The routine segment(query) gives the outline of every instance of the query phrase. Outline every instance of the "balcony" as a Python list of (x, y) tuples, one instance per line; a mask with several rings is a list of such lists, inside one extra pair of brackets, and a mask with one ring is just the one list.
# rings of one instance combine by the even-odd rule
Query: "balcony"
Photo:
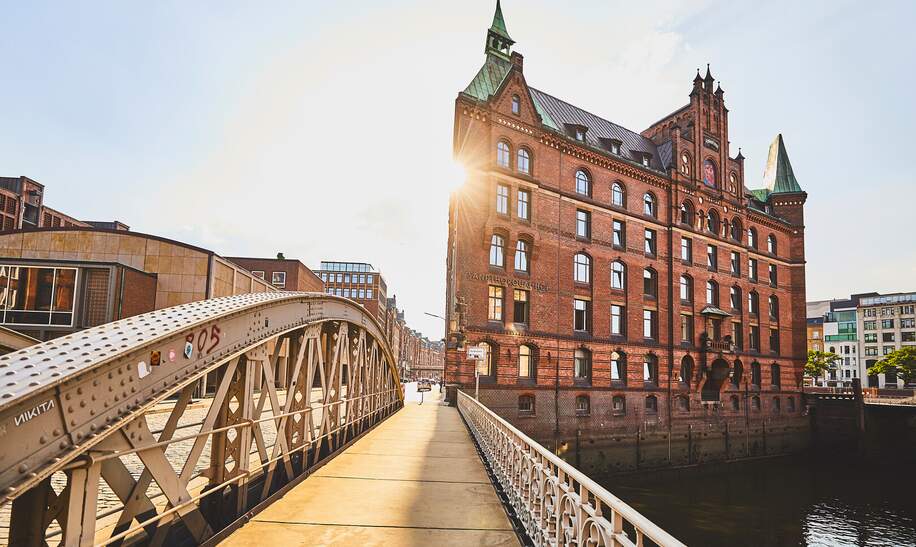
[(735, 345), (729, 335), (719, 339), (712, 338), (705, 332), (700, 335), (700, 349), (703, 351), (711, 352), (734, 353)]

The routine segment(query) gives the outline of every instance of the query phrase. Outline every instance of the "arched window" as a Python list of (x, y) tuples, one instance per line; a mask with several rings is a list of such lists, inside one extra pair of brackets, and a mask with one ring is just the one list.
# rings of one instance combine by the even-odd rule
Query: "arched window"
[(734, 218), (731, 224), (731, 238), (739, 243), (741, 241), (744, 231), (740, 219)]
[(533, 396), (529, 395), (521, 395), (518, 399), (518, 408), (519, 414), (530, 415), (534, 414), (535, 405), (535, 401)]
[(497, 166), (505, 168), (509, 168), (510, 164), (510, 149), (509, 144), (504, 141), (499, 141), (497, 145)]
[(680, 369), (678, 375), (678, 381), (683, 384), (689, 385), (692, 379), (693, 365), (694, 365), (692, 357), (686, 354), (681, 361)]
[(772, 406), (772, 412), (775, 414), (779, 414), (781, 410), (781, 402), (779, 398), (777, 397), (773, 397)]
[(778, 297), (775, 295), (770, 295), (768, 298), (768, 302), (769, 316), (771, 320), (778, 320), (779, 314), (779, 306)]
[(743, 376), (743, 365), (741, 361), (736, 359), (734, 363), (734, 367), (732, 371), (732, 384), (736, 387), (738, 387)]
[(520, 239), (517, 242), (514, 261), (515, 271), (525, 272), (529, 271), (528, 254), (528, 243)]
[(519, 148), (517, 155), (517, 170), (521, 173), (526, 174), (530, 174), (530, 154), (528, 150), (524, 148)]
[(740, 409), (740, 404), (739, 397), (736, 395), (731, 395), (729, 399), (730, 403), (730, 409), (733, 411), (739, 411)]
[(790, 414), (795, 412), (795, 400), (792, 396), (787, 399), (787, 410)]
[(737, 286), (732, 286), (730, 289), (730, 303), (733, 310), (740, 312), (742, 305), (742, 300), (741, 289)]
[(619, 207), (625, 207), (625, 192), (624, 188), (622, 184), (618, 182), (614, 182), (612, 186), (612, 204)]
[(693, 302), (693, 293), (692, 278), (685, 274), (680, 276), (680, 297), (681, 301), (686, 302)]
[(504, 267), (505, 241), (503, 237), (498, 234), (493, 234), (491, 238), (490, 255), (490, 266), (500, 267)]
[(646, 268), (644, 271), (644, 295), (650, 297), (657, 298), (658, 286), (656, 271), (650, 268)]
[(532, 351), (530, 346), (524, 344), (519, 346), (518, 353), (518, 376), (521, 378), (533, 378), (532, 357)]
[(751, 399), (751, 409), (754, 411), (760, 411), (760, 400), (759, 396), (754, 395)]
[(689, 177), (691, 172), (691, 162), (689, 154), (685, 152), (681, 154), (681, 166), (680, 170), (683, 175)]
[(656, 395), (650, 395), (645, 398), (645, 410), (647, 414), (656, 414), (658, 410), (658, 403)]
[(777, 254), (777, 243), (775, 235), (769, 234), (767, 240), (767, 249), (768, 253), (773, 254)]
[(618, 351), (614, 351), (611, 355), (611, 382), (620, 385), (625, 385), (627, 376), (626, 369), (626, 357), (625, 353)]
[(653, 354), (647, 354), (644, 360), (644, 382), (648, 384), (657, 385), (658, 383), (658, 358)]
[(616, 415), (625, 415), (626, 411), (626, 402), (625, 397), (618, 395), (612, 397), (612, 412)]
[(625, 265), (619, 261), (612, 262), (611, 275), (611, 289), (625, 290)]
[(582, 170), (578, 170), (575, 175), (576, 183), (576, 189), (577, 193), (585, 195), (591, 195), (591, 186), (590, 179), (587, 173)]
[(587, 349), (581, 348), (575, 350), (574, 357), (574, 380), (585, 381), (590, 380), (591, 372), (591, 354)]
[(752, 291), (748, 293), (748, 314), (756, 316), (759, 312), (759, 297), (757, 291)]
[(754, 249), (757, 249), (757, 232), (755, 228), (751, 227), (752, 228), (748, 228), (748, 246)]
[(758, 361), (753, 361), (751, 364), (751, 384), (758, 387), (761, 385), (761, 367)]
[(718, 307), (719, 303), (719, 290), (718, 285), (715, 281), (709, 280), (706, 284), (706, 303), (709, 305)]
[(681, 206), (680, 213), (680, 223), (692, 227), (694, 222), (694, 209), (692, 203), (689, 201), (684, 201)]
[(775, 389), (781, 386), (780, 368), (779, 364), (773, 363), (770, 368), (771, 368), (771, 384)]
[(518, 115), (520, 112), (520, 97), (517, 95), (513, 95), (511, 101), (511, 109), (512, 113)]
[(588, 416), (590, 413), (590, 401), (588, 395), (580, 395), (576, 397), (576, 412), (577, 416)]
[(676, 397), (677, 401), (676, 400), (678, 410), (681, 412), (689, 412), (690, 408), (689, 407), (689, 397), (682, 395)]
[(707, 212), (707, 230), (712, 233), (718, 235), (719, 231), (720, 222), (718, 213), (715, 210), (711, 209)]
[(574, 281), (580, 283), (590, 283), (591, 260), (589, 256), (583, 253), (577, 253), (574, 257)]
[(494, 376), (493, 361), (492, 362), (493, 353), (492, 346), (487, 342), (480, 342), (477, 346), (484, 349), (484, 359), (480, 362), (478, 364), (481, 376)]
[(657, 213), (656, 202), (655, 196), (650, 193), (646, 193), (643, 198), (644, 210), (644, 214), (649, 216), (656, 217)]

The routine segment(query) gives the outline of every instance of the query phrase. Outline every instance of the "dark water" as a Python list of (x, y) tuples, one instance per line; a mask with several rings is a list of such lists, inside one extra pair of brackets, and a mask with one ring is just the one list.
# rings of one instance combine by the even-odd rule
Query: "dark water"
[(912, 465), (896, 464), (892, 455), (883, 463), (865, 464), (851, 458), (814, 454), (756, 462), (659, 473), (651, 476), (632, 476), (601, 480), (606, 488), (689, 546), (788, 546), (805, 545), (828, 546), (916, 546), (916, 468)]

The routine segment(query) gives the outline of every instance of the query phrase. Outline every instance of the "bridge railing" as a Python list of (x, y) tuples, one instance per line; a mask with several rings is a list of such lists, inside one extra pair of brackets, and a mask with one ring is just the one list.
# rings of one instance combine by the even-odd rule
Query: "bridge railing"
[(684, 546), (682, 543), (574, 467), (555, 455), (474, 399), (459, 390), (457, 401), (458, 407), (511, 506), (532, 542), (537, 546), (578, 545), (641, 547), (649, 541), (661, 547)]
[[(310, 293), (262, 293), (186, 304), (97, 327), (0, 357), (0, 369), (9, 380), (0, 394), (0, 436), (15, 432), (0, 444), (0, 544), (21, 545), (165, 545), (213, 542), (250, 512), (258, 510), (402, 406), (403, 396), (391, 353), (380, 326), (361, 306), (345, 299)], [(212, 396), (192, 401), (202, 382), (214, 388)]]

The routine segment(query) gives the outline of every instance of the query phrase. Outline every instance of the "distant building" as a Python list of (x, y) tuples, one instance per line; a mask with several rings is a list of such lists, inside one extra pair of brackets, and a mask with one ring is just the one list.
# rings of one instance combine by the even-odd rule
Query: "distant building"
[(255, 276), (266, 281), (278, 289), (289, 291), (324, 292), (324, 285), (321, 279), (300, 261), (296, 259), (276, 258), (227, 257), (228, 260), (248, 270)]
[[(873, 365), (884, 356), (903, 347), (916, 345), (916, 292), (866, 296), (861, 298), (856, 309), (857, 326), (862, 335), (858, 342), (859, 351), (864, 361), (863, 370)], [(889, 372), (879, 376), (867, 376), (867, 387), (891, 388), (903, 387), (895, 373)]]
[(371, 264), (359, 262), (322, 261), (317, 273), (324, 284), (324, 289), (326, 293), (349, 298), (363, 305), (380, 323), (384, 325), (387, 303), (387, 285), (381, 273), (376, 271)]
[(168, 239), (141, 233), (83, 227), (64, 228), (31, 228), (0, 233), (0, 324), (40, 340), (50, 339), (83, 329), (154, 310), (219, 296), (277, 290), (267, 283), (230, 261), (208, 250)]
[(809, 317), (807, 320), (807, 349), (810, 351), (823, 351), (823, 317)]
[(18, 177), (0, 177), (0, 230), (4, 231), (43, 227), (53, 228), (62, 227), (95, 227), (119, 230), (129, 230), (129, 226), (117, 221), (106, 222), (82, 221), (44, 205), (44, 198), (45, 188), (43, 184), (24, 176)]

